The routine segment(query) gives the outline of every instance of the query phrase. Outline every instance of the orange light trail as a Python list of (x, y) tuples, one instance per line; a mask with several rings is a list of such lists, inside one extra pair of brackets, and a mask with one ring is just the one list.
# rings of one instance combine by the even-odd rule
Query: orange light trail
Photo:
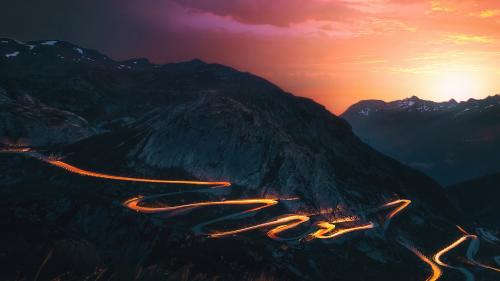
[[(169, 212), (178, 210), (211, 206), (232, 205), (249, 205), (261, 204), (263, 205), (246, 211), (244, 213), (253, 212), (278, 204), (279, 200), (262, 198), (200, 202), (174, 206), (154, 207), (141, 206), (140, 203), (148, 199), (144, 197), (139, 196), (126, 200), (122, 205), (137, 212), (153, 214), (154, 213)], [(73, 173), (85, 176), (122, 181), (140, 182), (170, 184), (180, 184), (205, 185), (214, 188), (229, 187), (232, 183), (218, 181), (214, 182), (204, 181), (166, 180), (126, 177), (94, 172), (82, 169), (59, 160), (44, 159), (44, 161)], [(310, 216), (293, 214), (264, 223), (238, 229), (229, 231), (225, 231), (208, 234), (211, 238), (229, 236), (257, 229), (279, 225), (267, 232), (267, 236), (276, 240), (281, 240), (278, 234), (298, 226), (310, 220)], [(374, 227), (373, 223), (353, 227), (340, 230), (328, 235), (335, 227), (334, 223), (354, 221), (353, 218), (347, 217), (335, 221), (331, 223), (323, 222), (317, 225), (323, 228), (317, 231), (311, 236), (321, 239), (331, 239), (351, 232), (369, 229)], [(399, 200), (387, 204), (388, 207), (401, 202), (398, 201), (410, 201), (408, 200)], [(396, 213), (405, 208), (409, 203), (397, 209)], [(284, 200), (296, 200), (299, 198), (295, 198), (283, 199)]]
[(465, 229), (458, 225), (456, 225), (456, 226), (460, 232), (461, 232), (465, 235), (470, 235)]
[(146, 197), (134, 197), (124, 202), (123, 205), (128, 208), (135, 211), (143, 213), (156, 213), (173, 211), (181, 209), (185, 209), (203, 207), (209, 206), (228, 205), (246, 205), (263, 204), (263, 206), (260, 206), (247, 211), (245, 212), (251, 212), (259, 210), (277, 204), (279, 200), (271, 199), (243, 199), (237, 200), (215, 201), (202, 202), (180, 205), (175, 206), (155, 207), (148, 207), (140, 206), (139, 203), (143, 201)]
[[(461, 272), (465, 275), (466, 280), (470, 281), (474, 280), (474, 276), (466, 269), (461, 267), (455, 266), (445, 263), (442, 259), (445, 254), (457, 247), (468, 239), (473, 239), (473, 240), (477, 239), (477, 236), (468, 234), (463, 228), (459, 227), (458, 228), (464, 235), (449, 245), (439, 251), (433, 256), (433, 260), (439, 265), (445, 267), (460, 271)], [(470, 256), (469, 259), (471, 259)]]
[[(336, 227), (334, 223), (331, 223), (322, 221), (317, 224), (317, 226), (322, 228), (311, 234), (311, 238), (326, 239), (332, 239), (351, 232), (370, 229), (375, 227), (375, 225), (371, 222), (363, 225), (347, 228), (342, 229), (335, 232), (331, 233)], [(330, 233), (332, 234), (327, 234)]]
[(494, 271), (499, 272), (500, 272), (500, 268), (497, 268), (487, 265), (474, 261), (474, 264), (480, 267)]
[[(202, 226), (215, 222), (230, 218), (236, 218), (243, 214), (257, 211), (277, 204), (281, 201), (296, 200), (299, 198), (278, 199), (262, 198), (199, 202), (173, 206), (152, 207), (142, 206), (141, 203), (149, 199), (160, 197), (164, 195), (155, 195), (146, 197), (140, 196), (129, 199), (123, 202), (123, 206), (137, 212), (150, 214), (202, 207), (229, 205), (261, 205), (239, 213), (221, 218), (199, 225)], [(169, 184), (202, 185), (216, 188), (230, 187), (232, 183), (225, 181), (204, 181), (170, 180), (141, 178), (120, 176), (96, 172), (85, 170), (59, 160), (53, 160), (37, 153), (28, 148), (13, 148), (2, 152), (24, 153), (28, 151), (30, 156), (35, 157), (54, 166), (64, 169), (72, 173), (84, 176), (105, 179), (121, 181)], [(304, 223), (309, 221), (313, 215), (291, 214), (263, 223), (228, 231), (219, 231), (215, 233), (209, 233), (208, 237), (220, 237), (229, 236), (257, 229), (276, 226), (267, 232), (267, 236), (276, 240), (288, 240), (279, 236), (283, 232), (295, 228)], [(367, 224), (346, 228), (333, 232), (336, 227), (335, 223), (350, 222), (359, 220), (358, 218), (348, 217), (343, 217), (330, 222), (320, 222), (316, 225), (321, 228), (308, 236), (310, 237), (324, 239), (332, 239), (351, 232), (374, 228), (376, 226), (371, 222)], [(393, 212), (388, 216), (391, 218), (410, 204), (411, 200), (397, 200), (386, 204), (381, 207), (388, 207), (397, 204), (403, 204)]]
[(281, 225), (275, 228), (274, 228), (267, 232), (267, 236), (271, 238), (272, 239), (279, 240), (283, 239), (278, 236), (278, 234), (285, 231), (296, 227), (303, 223), (304, 223), (310, 220), (310, 217), (303, 215), (290, 215), (286, 216), (275, 221), (281, 223), (286, 223), (283, 225)]
[(452, 243), (436, 253), (433, 257), (433, 259), (438, 265), (449, 268), (461, 271), (465, 276), (467, 280), (475, 280), (472, 274), (464, 268), (453, 266), (442, 261), (443, 256), (466, 241), (466, 240), (471, 239), (472, 241), (467, 251), (467, 260), (472, 264), (476, 266), (495, 271), (500, 273), (500, 269), (478, 262), (474, 258), (475, 253), (479, 246), (479, 239), (477, 235), (470, 234), (461, 227), (457, 225), (457, 227), (464, 235)]
[[(238, 217), (243, 214), (257, 211), (277, 204), (281, 201), (298, 200), (296, 197), (280, 199), (262, 198), (199, 202), (173, 206), (151, 207), (141, 206), (140, 204), (149, 199), (161, 197), (165, 195), (155, 195), (146, 197), (140, 196), (129, 199), (123, 202), (123, 206), (140, 213), (147, 213), (151, 214), (165, 212), (171, 212), (179, 210), (212, 206), (233, 205), (261, 205), (239, 213), (220, 218), (201, 224), (199, 228), (215, 222)], [(24, 153), (60, 168), (79, 175), (98, 178), (122, 181), (168, 184), (203, 185), (212, 188), (219, 188), (230, 187), (232, 183), (225, 181), (212, 181), (168, 180), (119, 176), (89, 171), (82, 169), (59, 160), (52, 160), (37, 153), (28, 148), (13, 148), (0, 151), (4, 153)], [(218, 238), (269, 227), (276, 226), (267, 232), (268, 237), (275, 240), (290, 240), (279, 236), (281, 233), (297, 227), (302, 224), (310, 221), (311, 217), (319, 214), (290, 214), (267, 222), (228, 231), (220, 231), (206, 234), (212, 238)], [(474, 280), (472, 274), (463, 268), (455, 267), (445, 263), (442, 259), (444, 255), (461, 244), (468, 239), (479, 242), (477, 236), (469, 234), (463, 228), (456, 226), (464, 235), (454, 242), (436, 253), (433, 257), (435, 263), (413, 247), (402, 243), (432, 269), (432, 274), (426, 281), (434, 281), (439, 279), (442, 274), (440, 266), (451, 268), (461, 271), (466, 276), (467, 280)], [(358, 217), (343, 217), (330, 222), (320, 221), (315, 225), (320, 228), (306, 236), (307, 240), (316, 239), (333, 239), (348, 233), (363, 230), (371, 229), (376, 226), (371, 222), (361, 225), (345, 228), (335, 231), (337, 223), (359, 221)], [(387, 224), (395, 216), (411, 204), (411, 200), (405, 199), (400, 199), (384, 204), (376, 209), (382, 209), (394, 206), (400, 205), (387, 215)], [(467, 255), (468, 259), (474, 265), (499, 272), (500, 269), (483, 264), (473, 260), (474, 251), (479, 245), (471, 243)], [(495, 261), (499, 263), (500, 257), (495, 257)]]
[(458, 246), (464, 242), (468, 239), (474, 239), (478, 238), (474, 235), (464, 235), (446, 247), (439, 251), (433, 256), (433, 260), (438, 264), (441, 266), (453, 268), (449, 265), (442, 261), (442, 257), (447, 253)]
[(72, 173), (78, 174), (83, 176), (122, 181), (138, 182), (151, 183), (174, 184), (192, 185), (196, 185), (211, 186), (211, 188), (219, 188), (232, 186), (230, 182), (222, 181), (216, 181), (212, 182), (208, 181), (199, 181), (177, 180), (167, 180), (155, 179), (139, 178), (119, 176), (101, 173), (99, 173), (81, 169), (59, 160), (52, 160), (46, 159), (45, 161), (53, 165), (66, 170)]
[(402, 211), (411, 204), (411, 200), (405, 199), (399, 199), (385, 204), (380, 207), (382, 208), (391, 207), (395, 205), (401, 205), (386, 216), (389, 220), (391, 219), (397, 214)]
[(432, 271), (432, 275), (427, 278), (426, 281), (434, 281), (438, 280), (441, 276), (442, 275), (442, 271), (439, 266), (430, 259), (428, 258), (417, 249), (414, 247), (405, 243), (400, 243), (414, 253), (418, 258), (430, 266)]
[(310, 220), (310, 217), (303, 215), (287, 215), (287, 216), (280, 218), (267, 222), (255, 225), (234, 230), (214, 233), (209, 235), (209, 236), (214, 238), (219, 237), (229, 236), (249, 231), (253, 230), (272, 226), (279, 225), (267, 232), (267, 236), (273, 239), (280, 240), (281, 238), (277, 236), (280, 233), (292, 228), (294, 228), (301, 224), (306, 222)]

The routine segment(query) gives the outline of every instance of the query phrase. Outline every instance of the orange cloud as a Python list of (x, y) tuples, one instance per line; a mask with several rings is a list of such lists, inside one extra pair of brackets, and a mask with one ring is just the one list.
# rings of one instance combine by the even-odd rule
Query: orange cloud
[(190, 0), (171, 0), (170, 10), (155, 7), (156, 14), (146, 13), (143, 21), (154, 22), (156, 27), (160, 26), (164, 33), (142, 44), (154, 49), (153, 61), (163, 62), (198, 57), (207, 61), (225, 64), (263, 76), (288, 91), (314, 99), (338, 114), (349, 105), (361, 99), (377, 98), (389, 100), (414, 95), (432, 99), (443, 95), (438, 78), (442, 76), (451, 81), (456, 77), (471, 76), (475, 82), (470, 84), (478, 87), (469, 96), (477, 98), (500, 91), (497, 66), (500, 62), (500, 41), (500, 22), (496, 16), (496, 10), (500, 10), (500, 3), (496, 0), (331, 0), (234, 0), (230, 1)]
[(483, 18), (487, 18), (496, 17), (500, 15), (500, 9), (496, 9), (492, 10), (486, 10), (482, 11), (479, 13), (479, 17)]
[(452, 12), (456, 10), (453, 7), (445, 5), (442, 1), (435, 0), (430, 2), (431, 4), (431, 11), (436, 12)]
[(453, 34), (451, 35), (447, 35), (446, 37), (451, 40), (455, 43), (459, 44), (470, 43), (484, 43), (488, 44), (494, 42), (495, 40), (494, 38), (487, 36), (470, 35), (462, 34)]

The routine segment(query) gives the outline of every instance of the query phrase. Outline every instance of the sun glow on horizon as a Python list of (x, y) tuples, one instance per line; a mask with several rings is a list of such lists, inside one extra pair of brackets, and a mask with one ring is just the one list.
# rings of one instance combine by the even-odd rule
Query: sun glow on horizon
[(155, 53), (151, 59), (158, 62), (186, 60), (195, 57), (211, 62), (223, 64), (261, 76), (288, 92), (310, 98), (323, 105), (334, 114), (340, 114), (360, 100), (374, 99), (392, 101), (414, 96), (428, 100), (437, 101), (480, 99), (500, 92), (500, 72), (497, 67), (500, 60), (500, 2), (496, 0), (441, 0), (437, 1), (379, 0), (315, 0), (303, 1), (275, 0), (271, 6), (255, 0), (240, 1), (228, 1), (224, 4), (210, 5), (202, 1), (172, 1), (163, 9), (157, 7), (140, 14), (140, 18), (155, 24), (155, 29), (164, 30), (168, 17), (168, 41), (163, 36), (150, 42)]
[[(152, 63), (159, 64), (186, 61), (198, 58), (206, 62), (224, 65), (265, 78), (290, 93), (313, 99), (335, 114), (340, 114), (360, 100), (374, 99), (393, 101), (413, 96), (432, 101), (479, 99), (500, 93), (500, 0), (276, 0), (272, 1), (254, 0), (224, 1), (190, 0), (170, 0), (166, 1), (114, 1), (110, 4), (99, 4), (93, 9), (84, 1), (70, 1), (69, 16), (47, 7), (46, 1), (35, 1), (39, 7), (33, 21), (46, 23), (42, 32), (28, 22), (20, 23), (16, 20), (26, 14), (25, 5), (13, 4), (7, 9), (0, 10), (0, 19), (7, 28), (2, 36), (28, 41), (45, 37), (62, 39), (98, 50), (116, 60), (126, 60), (146, 56)], [(73, 30), (87, 32), (68, 32), (59, 27), (66, 24)], [(106, 24), (88, 25), (88, 18), (93, 22)], [(110, 21), (110, 13), (118, 18)]]
[(478, 70), (472, 67), (464, 67), (460, 68), (446, 68), (436, 72), (433, 76), (433, 80), (431, 88), (432, 93), (440, 100), (456, 99), (458, 101), (466, 100), (470, 98), (473, 98), (479, 95), (483, 92), (483, 82)]

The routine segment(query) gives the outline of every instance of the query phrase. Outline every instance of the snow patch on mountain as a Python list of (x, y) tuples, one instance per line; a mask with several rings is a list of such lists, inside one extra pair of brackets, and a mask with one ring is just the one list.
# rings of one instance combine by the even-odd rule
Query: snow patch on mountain
[(21, 53), (18, 51), (14, 51), (16, 52), (5, 54), (6, 59), (7, 58), (10, 58), (15, 57)]
[(46, 41), (42, 43), (41, 44), (41, 45), (52, 46), (53, 46), (58, 43), (58, 41), (52, 40), (48, 41)]
[(370, 110), (370, 108), (365, 108), (363, 109), (360, 110), (362, 111), (358, 112), (362, 115), (369, 116)]
[(350, 107), (346, 112), (356, 113), (357, 115), (368, 116), (372, 113), (383, 111), (387, 112), (391, 111), (398, 112), (413, 112), (428, 113), (446, 111), (456, 111), (455, 114), (459, 115), (469, 111), (474, 112), (492, 108), (496, 103), (500, 103), (500, 95), (488, 97), (482, 100), (471, 99), (459, 103), (453, 99), (443, 102), (436, 102), (427, 100), (423, 100), (415, 96), (401, 100), (386, 102), (379, 100), (368, 100), (362, 101)]
[(74, 50), (83, 55), (84, 52), (81, 48), (75, 47)]
[(413, 106), (416, 102), (410, 99), (404, 99), (406, 100), (398, 101), (398, 106), (401, 108), (409, 108)]

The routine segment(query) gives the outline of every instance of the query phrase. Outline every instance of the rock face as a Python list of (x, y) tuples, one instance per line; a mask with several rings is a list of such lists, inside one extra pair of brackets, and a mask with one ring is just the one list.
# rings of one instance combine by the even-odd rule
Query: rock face
[[(0, 240), (7, 244), (8, 254), (17, 258), (0, 260), (19, 271), (26, 266), (33, 278), (45, 256), (53, 249), (53, 266), (44, 270), (45, 276), (56, 276), (59, 263), (75, 274), (97, 264), (96, 272), (84, 277), (64, 280), (99, 279), (101, 272), (110, 280), (236, 280), (332, 280), (353, 280), (393, 278), (402, 280), (406, 277), (423, 275), (411, 253), (397, 245), (401, 237), (429, 249), (438, 249), (455, 233), (454, 211), (439, 185), (426, 176), (379, 153), (360, 141), (352, 132), (348, 124), (311, 100), (294, 96), (261, 78), (226, 67), (197, 60), (177, 64), (154, 65), (144, 60), (114, 61), (96, 52), (58, 41), (18, 42), (0, 38), (0, 87), (5, 88), (4, 100), (17, 101), (28, 95), (38, 106), (30, 111), (42, 112), (37, 119), (44, 120), (49, 107), (64, 113), (59, 125), (48, 127), (58, 141), (28, 142), (41, 145), (45, 151), (62, 155), (68, 162), (88, 169), (116, 174), (232, 181), (237, 191), (221, 196), (210, 195), (211, 200), (259, 197), (297, 198), (283, 203), (268, 213), (262, 212), (239, 225), (263, 222), (284, 214), (304, 212), (321, 216), (326, 210), (329, 216), (356, 215), (363, 221), (382, 221), (385, 216), (373, 210), (392, 199), (403, 198), (412, 200), (411, 208), (404, 212), (408, 219), (392, 221), (393, 228), (379, 227), (369, 234), (332, 241), (290, 244), (271, 240), (260, 232), (223, 239), (195, 238), (189, 227), (203, 219), (219, 217), (228, 209), (207, 209), (177, 218), (141, 216), (122, 207), (123, 200), (140, 195), (164, 193), (162, 187), (139, 183), (122, 183), (78, 176), (19, 155), (0, 155), (2, 197), (11, 199), (0, 215), (8, 218), (9, 230)], [(76, 124), (74, 132), (90, 132), (70, 138), (64, 129), (67, 123)], [(30, 124), (21, 116), (15, 115), (7, 125)], [(18, 262), (30, 249), (36, 249), (30, 261)], [(199, 194), (181, 199), (190, 201), (209, 200)], [(40, 133), (28, 133), (25, 138), (37, 137)], [(14, 270), (4, 280), (14, 280)], [(71, 245), (66, 253), (59, 245)], [(68, 254), (76, 260), (66, 260)], [(358, 271), (361, 262), (365, 270)]]
[[(347, 198), (353, 197), (355, 204), (359, 203), (355, 195), (359, 193), (380, 193), (380, 188), (371, 184), (368, 178), (386, 181), (388, 197), (391, 191), (402, 191), (413, 183), (392, 176), (397, 170), (406, 170), (394, 162), (386, 159), (359, 142), (351, 133), (348, 125), (333, 116), (320, 106), (309, 101), (278, 92), (267, 96), (267, 103), (251, 102), (222, 94), (200, 95), (192, 100), (164, 108), (155, 117), (139, 122), (138, 126), (147, 127), (146, 136), (128, 154), (130, 160), (158, 168), (181, 168), (198, 178), (210, 180), (225, 179), (261, 193), (279, 194), (285, 197), (301, 195), (312, 205), (325, 208), (346, 202)], [(363, 173), (367, 178), (352, 177), (352, 172), (358, 169), (357, 173)], [(420, 191), (435, 188), (430, 181)]]
[(8, 97), (3, 89), (0, 88), (0, 142), (6, 144), (14, 145), (49, 146), (59, 144), (65, 144), (77, 141), (88, 137), (95, 132), (88, 124), (86, 120), (79, 116), (69, 112), (46, 106), (29, 96), (16, 97), (19, 99), (15, 100)]
[(458, 103), (454, 100), (438, 103), (413, 97), (388, 103), (374, 100), (362, 101), (350, 107), (341, 117), (347, 120), (352, 126), (355, 133), (364, 141), (376, 149), (429, 175), (444, 185), (455, 183), (468, 179), (493, 173), (499, 171), (500, 150), (496, 149), (500, 144), (500, 94), (480, 100), (472, 99)]

